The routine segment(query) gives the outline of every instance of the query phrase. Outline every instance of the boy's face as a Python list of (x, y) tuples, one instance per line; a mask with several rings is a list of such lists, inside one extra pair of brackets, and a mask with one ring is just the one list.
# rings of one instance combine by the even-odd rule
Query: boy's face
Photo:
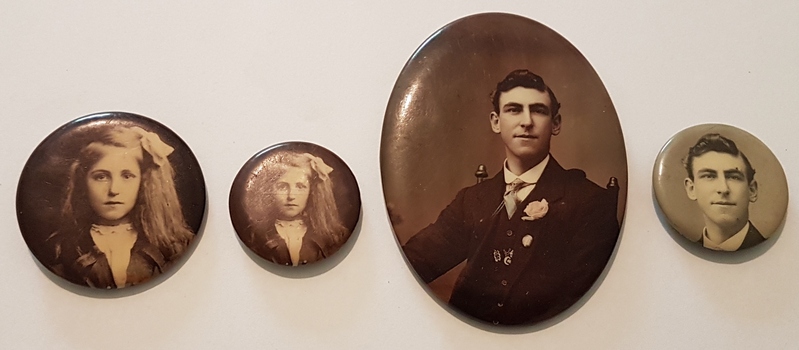
[(720, 152), (708, 152), (693, 159), (693, 180), (685, 178), (685, 186), (688, 197), (697, 202), (706, 219), (720, 227), (740, 228), (748, 221), (749, 211), (749, 203), (755, 201), (757, 197), (757, 183), (746, 178), (746, 166), (742, 157)]
[(499, 101), (499, 113), (492, 112), (490, 118), (492, 130), (500, 135), (506, 147), (506, 155), (509, 159), (514, 158), (523, 162), (543, 160), (549, 152), (551, 136), (559, 133), (561, 122), (560, 115), (552, 117), (550, 106), (551, 102), (548, 92), (524, 87), (517, 87), (500, 94)]

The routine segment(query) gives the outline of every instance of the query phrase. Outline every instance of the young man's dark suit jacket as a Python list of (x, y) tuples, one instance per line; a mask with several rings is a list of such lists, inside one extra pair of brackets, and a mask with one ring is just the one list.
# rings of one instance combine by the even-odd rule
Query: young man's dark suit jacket
[[(766, 240), (764, 237), (756, 227), (749, 221), (749, 228), (744, 239), (744, 240), (738, 250), (749, 248), (759, 244)], [(704, 241), (704, 233), (700, 239), (699, 243), (704, 244), (703, 239)]]
[[(551, 318), (574, 304), (592, 285), (603, 270), (614, 249), (620, 231), (616, 216), (615, 199), (611, 200), (607, 191), (585, 178), (585, 173), (580, 170), (565, 170), (551, 157), (533, 191), (518, 206), (512, 218), (508, 219), (506, 209), (500, 207), (505, 190), (503, 171), (488, 180), (460, 191), (450, 205), (443, 210), (436, 221), (413, 237), (403, 246), (406, 257), (424, 282), (429, 283), (466, 259), (467, 264), (459, 276), (449, 301), (452, 306), (480, 320), (497, 324), (511, 324), (532, 323)], [(521, 219), (528, 204), (545, 198), (549, 207), (545, 217), (532, 221), (525, 221)], [(527, 248), (521, 243), (525, 235), (532, 236), (532, 242)], [(504, 261), (511, 249), (513, 253), (508, 266)]]

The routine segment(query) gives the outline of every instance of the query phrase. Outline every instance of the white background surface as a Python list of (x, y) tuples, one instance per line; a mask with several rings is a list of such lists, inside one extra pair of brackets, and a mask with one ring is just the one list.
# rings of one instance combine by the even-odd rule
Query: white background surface
[[(783, 163), (793, 195), (798, 193), (797, 127), (799, 92), (799, 1), (663, 1), (610, 1), (492, 2), (454, 1), (431, 4), (424, 1), (312, 3), (308, 2), (183, 1), (130, 3), (119, 1), (50, 2), (0, 1), (0, 123), (3, 166), (0, 171), (0, 277), (0, 348), (223, 348), (445, 348), (565, 348), (651, 349), (660, 348), (796, 348), (799, 344), (799, 246), (797, 205), (792, 201), (783, 231), (761, 247), (732, 257), (705, 256), (681, 245), (659, 221), (651, 193), (651, 170), (658, 149), (678, 130), (697, 123), (722, 122), (744, 128), (763, 140)], [(511, 12), (535, 19), (561, 33), (587, 57), (604, 81), (617, 109), (628, 147), (629, 191), (626, 220), (612, 265), (591, 298), (553, 322), (508, 333), (485, 328), (452, 316), (419, 286), (397, 248), (384, 207), (380, 178), (378, 153), (383, 115), (395, 79), (409, 56), (433, 31), (462, 16), (487, 11)], [(96, 111), (129, 111), (155, 118), (177, 132), (193, 149), (205, 172), (209, 198), (208, 217), (198, 246), (182, 268), (161, 283), (141, 292), (104, 298), (60, 286), (39, 269), (20, 235), (15, 216), (16, 185), (23, 165), (36, 145), (53, 130), (70, 120)], [(237, 171), (250, 156), (264, 147), (284, 140), (307, 140), (330, 148), (349, 164), (362, 186), (363, 214), (356, 242), (331, 266), (298, 277), (263, 268), (247, 255), (236, 239), (227, 211), (228, 190)]]

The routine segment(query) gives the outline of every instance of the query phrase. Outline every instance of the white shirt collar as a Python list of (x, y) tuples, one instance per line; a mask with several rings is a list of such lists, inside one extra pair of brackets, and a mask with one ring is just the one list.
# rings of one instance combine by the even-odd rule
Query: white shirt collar
[(525, 172), (519, 176), (517, 176), (508, 169), (507, 158), (503, 167), (504, 171), (504, 176), (506, 183), (506, 190), (510, 188), (510, 183), (517, 179), (520, 179), (529, 185), (522, 188), (516, 193), (516, 199), (521, 202), (526, 199), (529, 194), (533, 191), (543, 172), (550, 158), (548, 154), (547, 157), (538, 164)]
[(506, 158), (503, 166), (505, 183), (509, 184), (518, 178), (522, 180), (527, 183), (537, 183), (540, 178), (551, 156), (547, 155), (544, 160), (522, 174), (518, 176), (514, 174), (508, 169), (507, 160)]
[(707, 233), (707, 227), (703, 231), (703, 243), (704, 247), (715, 250), (726, 251), (737, 251), (741, 246), (749, 230), (750, 224), (748, 221), (747, 224), (737, 233), (723, 242), (719, 243), (711, 241)]

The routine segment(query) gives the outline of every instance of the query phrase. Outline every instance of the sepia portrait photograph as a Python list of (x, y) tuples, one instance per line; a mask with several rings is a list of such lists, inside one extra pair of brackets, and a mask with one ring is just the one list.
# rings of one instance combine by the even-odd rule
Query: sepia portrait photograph
[(615, 249), (625, 208), (627, 190), (627, 164), (623, 135), (611, 98), (590, 63), (562, 36), (540, 23), (513, 15), (492, 13), (470, 16), (449, 24), (430, 37), (410, 58), (397, 80), (385, 116), (381, 146), (381, 172), (387, 208), (394, 232), (409, 266), (434, 297), (472, 318), (493, 325), (527, 325), (553, 318), (579, 301), (600, 277)]
[(17, 214), (21, 232), (33, 255), (43, 266), (57, 275), (75, 284), (94, 288), (115, 289), (141, 284), (168, 270), (184, 256), (199, 230), (205, 210), (205, 185), (199, 165), (186, 144), (168, 128), (150, 119), (127, 113), (112, 112), (95, 114), (77, 119), (56, 130), (39, 145), (30, 157), (21, 174), (17, 194)]
[(679, 132), (667, 142), (656, 161), (653, 176), (655, 195), (661, 210), (668, 221), (678, 232), (689, 240), (714, 251), (736, 251), (753, 247), (774, 235), (784, 220), (788, 202), (788, 188), (785, 174), (778, 160), (763, 142), (747, 132), (732, 126), (719, 124), (705, 124), (691, 127)]
[(242, 168), (234, 180), (230, 194), (230, 214), (233, 225), (243, 245), (265, 260), (279, 265), (298, 266), (318, 262), (335, 254), (352, 235), (360, 216), (360, 192), (355, 178), (344, 162), (337, 156), (323, 147), (303, 142), (288, 142), (269, 147), (252, 157)]

